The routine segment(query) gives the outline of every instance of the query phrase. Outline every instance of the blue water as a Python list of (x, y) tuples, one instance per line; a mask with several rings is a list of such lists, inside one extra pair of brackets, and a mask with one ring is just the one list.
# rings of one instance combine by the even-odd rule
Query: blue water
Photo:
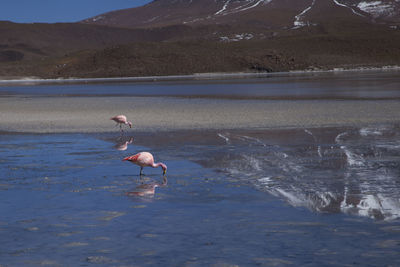
[[(121, 138), (118, 134), (0, 135), (0, 266), (223, 266), (281, 266), (286, 265), (333, 266), (352, 265), (373, 266), (400, 265), (400, 222), (393, 210), (389, 212), (376, 210), (377, 216), (370, 216), (358, 210), (353, 212), (350, 205), (359, 203), (363, 196), (381, 196), (398, 201), (399, 187), (399, 157), (397, 126), (383, 126), (376, 129), (299, 129), (283, 131), (219, 132), (136, 133)], [(124, 157), (144, 150), (152, 152), (157, 160), (168, 164), (167, 185), (157, 188), (154, 195), (143, 197), (126, 195), (142, 184), (161, 183), (163, 178), (161, 169), (145, 169), (146, 175), (140, 179), (138, 166), (120, 160)], [(306, 205), (288, 196), (307, 196), (305, 203), (319, 203), (317, 191), (331, 192), (337, 199), (331, 203), (345, 203), (343, 210), (337, 208), (322, 208), (316, 204)], [(373, 187), (367, 187), (363, 174), (376, 178), (370, 182)], [(134, 141), (126, 147), (118, 146), (132, 137)], [(363, 187), (355, 187), (356, 179), (362, 180)], [(384, 176), (380, 180), (370, 174), (376, 172)], [(360, 165), (351, 160), (360, 160)], [(345, 193), (348, 199), (343, 202)]]
[[(132, 130), (125, 136), (114, 134), (0, 134), (0, 266), (274, 266), (338, 266), (349, 265), (372, 266), (400, 266), (400, 124), (387, 124), (358, 127), (258, 130), (189, 131), (154, 133)], [(274, 76), (259, 79), (146, 83), (127, 83), (72, 85), (0, 86), (0, 97), (17, 96), (108, 96), (243, 97), (274, 99), (288, 98), (297, 101), (304, 99), (400, 99), (400, 76), (393, 72), (294, 75)], [(146, 175), (139, 177), (139, 167), (121, 159), (143, 150), (152, 152), (157, 160), (168, 164), (168, 174), (163, 178), (161, 169), (145, 169)], [(154, 193), (141, 197), (136, 194), (143, 185), (159, 184)]]
[(289, 74), (273, 75), (269, 77), (235, 80), (204, 80), (157, 82), (146, 83), (130, 82), (86, 84), (54, 84), (30, 86), (10, 86), (6, 84), (0, 87), (0, 97), (10, 95), (49, 96), (136, 96), (205, 97), (227, 97), (279, 99), (285, 98), (317, 99), (400, 99), (400, 78), (399, 71), (389, 71), (373, 72), (354, 72), (295, 74)]

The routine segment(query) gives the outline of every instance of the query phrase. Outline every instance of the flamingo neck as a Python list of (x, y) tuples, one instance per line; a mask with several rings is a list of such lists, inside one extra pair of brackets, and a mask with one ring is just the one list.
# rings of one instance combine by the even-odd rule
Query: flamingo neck
[(161, 166), (164, 171), (166, 168), (167, 168), (165, 164), (160, 162), (158, 163), (153, 163), (152, 167), (155, 168), (156, 168), (160, 166)]

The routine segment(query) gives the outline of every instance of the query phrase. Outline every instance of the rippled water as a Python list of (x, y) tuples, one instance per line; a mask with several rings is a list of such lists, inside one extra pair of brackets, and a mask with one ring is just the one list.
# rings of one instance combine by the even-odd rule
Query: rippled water
[[(340, 212), (382, 220), (391, 220), (400, 218), (400, 140), (399, 127), (391, 125), (357, 129), (309, 129), (297, 130), (285, 139), (281, 136), (271, 138), (270, 134), (266, 133), (262, 134), (246, 135), (226, 132), (218, 134), (233, 150), (226, 152), (222, 151), (212, 158), (212, 164), (220, 165), (232, 178), (249, 181), (261, 190), (283, 199), (293, 206), (301, 206), (306, 207), (314, 211), (334, 213)], [(284, 135), (291, 131), (276, 131)]]
[[(6, 266), (74, 266), (78, 265), (121, 266), (220, 266), (339, 265), (352, 264), (380, 266), (385, 265), (399, 265), (398, 249), (400, 244), (399, 203), (399, 127), (393, 125), (359, 129), (347, 128), (275, 130), (246, 132), (240, 131), (209, 132), (137, 133), (133, 136), (120, 137), (116, 134), (98, 135), (0, 135), (0, 142), (0, 264)], [(147, 149), (169, 166), (167, 176), (163, 178), (160, 169), (145, 169), (146, 176), (140, 179), (138, 166), (121, 161), (122, 157)], [(142, 196), (135, 193), (155, 184), (159, 185), (153, 194)]]

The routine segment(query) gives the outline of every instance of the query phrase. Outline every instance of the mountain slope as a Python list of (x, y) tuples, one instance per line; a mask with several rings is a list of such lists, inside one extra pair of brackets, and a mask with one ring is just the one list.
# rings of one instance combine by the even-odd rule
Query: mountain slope
[(115, 28), (99, 25), (91, 25), (76, 23), (68, 23), (46, 24), (42, 23), (28, 24), (20, 24), (9, 22), (0, 22), (0, 62), (24, 59), (32, 59), (49, 56), (59, 56), (71, 51), (76, 51), (86, 49), (92, 49), (101, 48), (109, 46), (134, 42), (157, 42), (179, 38), (183, 35), (188, 36), (192, 35), (192, 29), (188, 26), (183, 25), (173, 26), (155, 29), (133, 29)]
[[(385, 23), (391, 26), (398, 26), (400, 22), (400, 1), (396, 0), (369, 1), (351, 0), (156, 0), (144, 6), (107, 13), (83, 21), (83, 23), (133, 28), (142, 27), (160, 27), (168, 25), (179, 24), (197, 25), (212, 24), (247, 25), (272, 29), (295, 28), (313, 25), (323, 24), (332, 19), (345, 18), (349, 21), (357, 21)], [(336, 17), (332, 16), (331, 9), (335, 9)]]
[(78, 23), (56, 24), (18, 24), (7, 22), (0, 22), (0, 76), (22, 76), (31, 75), (48, 78), (63, 77), (102, 77), (189, 74), (201, 72), (258, 72), (283, 71), (307, 69), (330, 69), (339, 67), (350, 68), (364, 66), (400, 65), (400, 53), (399, 0), (370, 1), (348, 0), (156, 0), (142, 7), (110, 12)]

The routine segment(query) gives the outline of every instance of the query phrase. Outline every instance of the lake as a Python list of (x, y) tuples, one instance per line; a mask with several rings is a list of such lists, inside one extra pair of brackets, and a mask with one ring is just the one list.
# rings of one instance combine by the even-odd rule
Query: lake
[[(111, 124), (111, 131), (62, 133), (2, 132), (0, 140), (0, 266), (277, 266), (295, 265), (324, 266), (354, 265), (375, 266), (400, 265), (400, 123), (396, 117), (391, 121), (316, 127), (280, 127), (239, 129), (231, 128), (163, 130), (145, 131), (133, 128), (121, 135)], [(0, 98), (32, 100), (36, 98), (73, 97), (77, 99), (90, 96), (105, 100), (120, 96), (191, 99), (195, 96), (205, 101), (213, 99), (257, 101), (292, 101), (296, 103), (308, 100), (337, 103), (349, 101), (376, 101), (383, 104), (400, 100), (400, 79), (396, 72), (367, 73), (274, 76), (262, 79), (144, 83), (127, 83), (6, 86), (0, 87)], [(165, 177), (160, 169), (144, 169), (145, 175), (139, 177), (139, 167), (121, 159), (141, 151), (148, 151), (169, 167)], [(136, 193), (156, 184), (155, 192), (143, 196)]]

